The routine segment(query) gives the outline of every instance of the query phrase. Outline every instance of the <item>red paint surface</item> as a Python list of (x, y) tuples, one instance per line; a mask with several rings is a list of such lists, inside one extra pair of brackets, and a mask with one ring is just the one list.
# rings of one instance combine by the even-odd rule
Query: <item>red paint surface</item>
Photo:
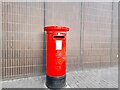
[[(46, 72), (48, 76), (62, 76), (66, 74), (66, 32), (70, 29), (66, 27), (56, 26), (47, 26), (48, 27), (45, 27), (46, 32), (47, 30), (47, 55), (46, 60), (47, 58), (46, 62), (47, 66), (46, 68)], [(62, 40), (62, 49), (60, 50), (56, 50), (56, 40)], [(54, 38), (54, 36), (64, 36), (64, 38)], [(60, 33), (60, 35), (57, 34)]]

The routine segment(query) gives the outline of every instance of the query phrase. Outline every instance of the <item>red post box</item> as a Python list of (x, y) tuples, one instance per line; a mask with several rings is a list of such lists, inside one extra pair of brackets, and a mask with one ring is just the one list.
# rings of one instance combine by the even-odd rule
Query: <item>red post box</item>
[(46, 64), (47, 64), (46, 71), (46, 86), (49, 88), (61, 88), (65, 86), (66, 84), (66, 32), (70, 30), (69, 29), (68, 27), (58, 26), (47, 26), (43, 29), (46, 31), (47, 31), (47, 55), (46, 59), (47, 57)]

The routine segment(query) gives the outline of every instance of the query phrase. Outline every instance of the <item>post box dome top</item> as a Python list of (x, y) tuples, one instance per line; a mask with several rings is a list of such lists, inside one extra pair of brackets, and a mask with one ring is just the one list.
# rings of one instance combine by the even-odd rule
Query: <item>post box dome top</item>
[(45, 29), (43, 30), (48, 31), (69, 31), (69, 28), (65, 26), (47, 26), (43, 28)]

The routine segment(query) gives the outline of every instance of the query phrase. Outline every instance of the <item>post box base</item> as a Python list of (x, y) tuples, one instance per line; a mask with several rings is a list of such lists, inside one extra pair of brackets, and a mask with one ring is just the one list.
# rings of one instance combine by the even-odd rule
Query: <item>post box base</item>
[(57, 77), (52, 77), (47, 75), (46, 78), (46, 86), (51, 89), (56, 88), (62, 88), (66, 86), (66, 75)]

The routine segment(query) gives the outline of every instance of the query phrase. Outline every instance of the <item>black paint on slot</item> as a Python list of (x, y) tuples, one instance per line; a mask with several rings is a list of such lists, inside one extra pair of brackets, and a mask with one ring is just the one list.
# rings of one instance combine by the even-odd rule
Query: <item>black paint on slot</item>
[(54, 38), (64, 38), (64, 36), (54, 36)]

